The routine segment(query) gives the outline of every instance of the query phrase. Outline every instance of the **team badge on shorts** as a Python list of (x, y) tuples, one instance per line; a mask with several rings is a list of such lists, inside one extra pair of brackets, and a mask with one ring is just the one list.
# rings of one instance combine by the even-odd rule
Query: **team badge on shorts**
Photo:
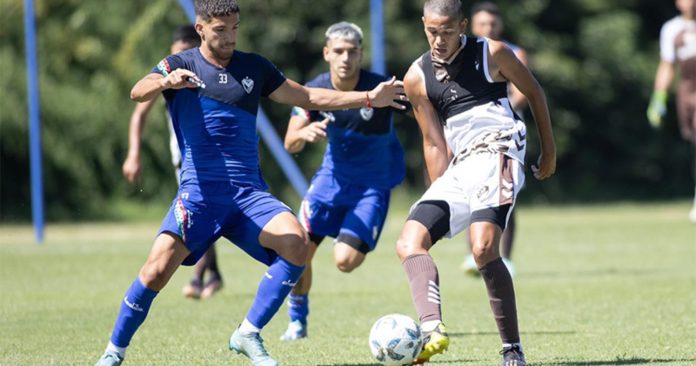
[(175, 217), (182, 240), (186, 243), (187, 237), (187, 233), (188, 229), (192, 226), (193, 222), (191, 219), (192, 215), (190, 211), (186, 209), (181, 198), (178, 198), (174, 209), (174, 213)]
[(252, 91), (254, 87), (254, 81), (247, 76), (242, 81), (242, 85), (247, 94), (250, 94)]
[(372, 118), (374, 114), (374, 109), (372, 108), (364, 107), (360, 109), (360, 114), (363, 119), (363, 120), (368, 121)]

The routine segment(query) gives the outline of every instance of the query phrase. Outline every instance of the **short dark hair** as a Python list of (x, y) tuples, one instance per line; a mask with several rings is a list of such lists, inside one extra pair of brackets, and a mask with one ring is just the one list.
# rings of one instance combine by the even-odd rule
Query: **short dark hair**
[(495, 4), (491, 2), (485, 1), (487, 2), (481, 2), (477, 3), (472, 6), (470, 16), (472, 17), (476, 14), (480, 12), (486, 12), (493, 15), (500, 17), (501, 15), (499, 7)]
[(172, 43), (176, 43), (176, 42), (180, 41), (191, 44), (196, 46), (200, 45), (201, 41), (200, 36), (196, 31), (195, 27), (192, 25), (181, 25), (175, 29), (172, 39)]
[(235, 0), (195, 0), (195, 11), (197, 16), (201, 17), (205, 21), (209, 21), (212, 17), (228, 16), (241, 11)]
[(463, 10), (462, 4), (460, 0), (427, 0), (424, 4), (423, 8), (424, 12), (431, 11), (437, 14), (446, 16), (455, 17), (462, 20), (465, 16)]

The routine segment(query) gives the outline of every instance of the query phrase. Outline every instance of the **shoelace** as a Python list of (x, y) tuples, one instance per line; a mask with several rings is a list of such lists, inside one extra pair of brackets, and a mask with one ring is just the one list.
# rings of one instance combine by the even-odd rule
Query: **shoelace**
[(269, 356), (267, 352), (263, 346), (263, 340), (260, 335), (256, 334), (248, 334), (250, 335), (246, 335), (246, 337), (259, 340), (257, 341), (259, 342), (249, 342), (253, 344), (254, 357), (255, 356)]
[(519, 358), (523, 357), (520, 349), (519, 346), (516, 345), (511, 347), (502, 349), (500, 352), (501, 355), (508, 355), (506, 354), (512, 353), (512, 355), (516, 356)]

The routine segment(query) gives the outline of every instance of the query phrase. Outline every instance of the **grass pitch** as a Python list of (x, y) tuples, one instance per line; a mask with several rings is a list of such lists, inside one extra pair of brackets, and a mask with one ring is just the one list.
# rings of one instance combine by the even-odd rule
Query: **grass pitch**
[[(530, 365), (696, 365), (696, 226), (686, 222), (687, 203), (578, 206), (550, 208), (520, 208), (518, 239), (513, 257), (518, 271), (515, 281), (522, 338)], [(138, 223), (57, 225), (48, 227), (46, 244), (35, 246), (29, 226), (0, 226), (0, 365), (92, 365), (104, 349), (124, 293), (144, 261), (159, 222)], [(277, 340), (287, 322), (285, 306), (263, 332), (269, 351), (284, 365), (374, 365), (366, 341), (372, 323), (383, 314), (398, 312), (415, 317), (406, 279), (392, 247), (405, 217), (405, 209), (395, 209), (391, 213), (379, 247), (354, 274), (345, 275), (334, 268), (328, 241), (321, 246), (315, 259), (315, 280), (311, 296), (310, 339), (285, 344)], [(227, 338), (243, 318), (265, 268), (223, 240), (217, 244), (226, 287), (216, 296), (206, 301), (185, 300), (179, 290), (188, 280), (192, 270), (182, 267), (158, 298), (128, 351), (125, 365), (248, 365), (246, 360), (227, 351)], [(467, 248), (462, 235), (457, 239), (439, 242), (432, 252), (440, 269), (444, 318), (451, 336), (450, 352), (434, 358), (432, 364), (461, 365), (498, 365), (500, 344), (481, 279), (466, 277), (458, 268)]]

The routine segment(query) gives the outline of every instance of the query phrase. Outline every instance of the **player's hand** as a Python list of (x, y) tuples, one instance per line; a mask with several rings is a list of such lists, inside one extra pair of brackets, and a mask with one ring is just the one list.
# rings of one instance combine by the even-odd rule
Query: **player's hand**
[(543, 180), (548, 178), (552, 176), (555, 172), (556, 168), (556, 156), (555, 152), (553, 153), (541, 153), (536, 164), (537, 165), (532, 165), (531, 168), (535, 178), (539, 180)]
[(179, 68), (175, 70), (170, 73), (163, 79), (162, 78), (161, 84), (164, 89), (174, 89), (193, 88), (197, 88), (198, 86), (195, 81), (201, 81), (196, 74), (189, 70)]
[(652, 96), (649, 106), (647, 110), (647, 117), (649, 122), (652, 127), (656, 129), (660, 127), (666, 114), (667, 110), (666, 101), (667, 103), (667, 93), (664, 91), (655, 91)]
[(138, 157), (128, 155), (130, 156), (124, 161), (122, 168), (122, 173), (129, 183), (133, 183), (140, 179), (141, 171), (141, 167), (140, 162)]
[(301, 133), (300, 135), (303, 140), (307, 142), (314, 143), (322, 140), (327, 137), (326, 129), (330, 120), (329, 116), (323, 120), (319, 122), (312, 122), (303, 128), (301, 129)]
[(396, 101), (406, 102), (408, 99), (404, 91), (403, 82), (397, 79), (393, 76), (390, 80), (380, 83), (372, 90), (368, 92), (368, 96), (373, 107), (390, 107), (401, 110), (405, 110), (407, 107), (399, 103)]

